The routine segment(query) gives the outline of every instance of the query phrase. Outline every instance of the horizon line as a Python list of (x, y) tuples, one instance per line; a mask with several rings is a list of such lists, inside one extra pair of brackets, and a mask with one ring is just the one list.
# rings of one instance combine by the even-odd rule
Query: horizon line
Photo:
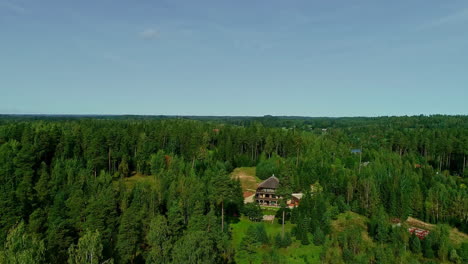
[(403, 115), (384, 115), (368, 116), (364, 115), (346, 116), (318, 116), (296, 115), (272, 115), (268, 114), (262, 115), (199, 115), (169, 114), (42, 114), (44, 113), (38, 114), (26, 113), (22, 114), (14, 113), (8, 114), (0, 113), (0, 117), (7, 116), (19, 116), (17, 117), (25, 116), (34, 117), (32, 116), (55, 117), (98, 117), (102, 116), (115, 117), (126, 117), (124, 116), (133, 117), (170, 117), (174, 118), (181, 117), (208, 117), (223, 118), (227, 117), (236, 118), (242, 117), (243, 118), (264, 118), (269, 117), (292, 118), (372, 118), (395, 117), (425, 117), (442, 116), (463, 117), (467, 117), (468, 114), (425, 114)]

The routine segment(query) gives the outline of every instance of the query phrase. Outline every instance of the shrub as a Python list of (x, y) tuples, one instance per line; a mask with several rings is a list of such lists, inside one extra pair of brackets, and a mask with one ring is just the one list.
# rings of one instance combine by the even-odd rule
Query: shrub
[(262, 220), (263, 216), (262, 211), (260, 207), (257, 203), (247, 203), (243, 208), (243, 212), (251, 221), (255, 221), (257, 222)]
[(292, 242), (291, 234), (288, 232), (286, 232), (284, 236), (284, 238), (282, 238), (281, 234), (277, 234), (275, 237), (275, 246), (279, 248), (284, 248), (290, 246)]

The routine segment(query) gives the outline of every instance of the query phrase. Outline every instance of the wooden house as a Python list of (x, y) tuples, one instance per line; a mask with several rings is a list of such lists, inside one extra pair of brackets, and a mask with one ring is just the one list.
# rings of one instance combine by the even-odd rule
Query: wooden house
[(255, 201), (259, 204), (265, 206), (279, 206), (278, 201), (281, 197), (279, 197), (276, 193), (276, 191), (279, 186), (279, 179), (277, 178), (273, 175), (258, 185), (255, 196)]

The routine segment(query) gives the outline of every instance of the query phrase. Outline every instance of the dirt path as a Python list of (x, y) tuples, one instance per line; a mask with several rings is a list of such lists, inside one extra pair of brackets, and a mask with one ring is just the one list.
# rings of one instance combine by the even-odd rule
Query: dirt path
[(427, 223), (415, 218), (409, 217), (408, 217), (407, 221), (406, 221), (409, 225), (420, 228), (430, 230), (435, 226), (432, 224)]

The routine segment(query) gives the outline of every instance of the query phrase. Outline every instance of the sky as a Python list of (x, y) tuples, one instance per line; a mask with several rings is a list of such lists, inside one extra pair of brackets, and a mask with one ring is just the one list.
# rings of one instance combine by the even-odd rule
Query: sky
[(320, 0), (211, 0), (91, 0), (0, 0), (0, 114), (131, 114), (154, 115), (228, 115), (365, 116), (451, 114), (468, 114), (468, 0), (395, 0), (391, 1), (365, 0), (328, 1)]

